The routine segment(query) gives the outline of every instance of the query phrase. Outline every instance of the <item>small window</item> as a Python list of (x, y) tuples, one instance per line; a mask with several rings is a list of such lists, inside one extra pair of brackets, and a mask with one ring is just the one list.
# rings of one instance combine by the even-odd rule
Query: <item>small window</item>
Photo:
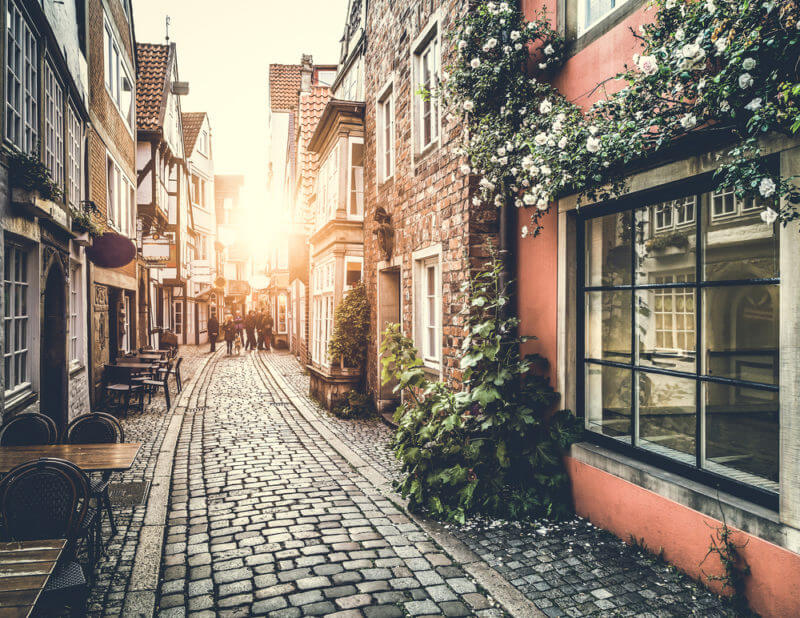
[(578, 35), (580, 36), (604, 18), (625, 4), (629, 0), (578, 0)]
[(81, 332), (81, 322), (80, 318), (81, 310), (81, 274), (80, 265), (75, 264), (71, 266), (69, 296), (69, 359), (72, 365), (79, 365), (82, 361), (82, 352), (80, 332)]
[(347, 258), (345, 262), (345, 288), (348, 289), (361, 282), (362, 276), (363, 260), (360, 258)]
[(15, 147), (29, 154), (36, 150), (38, 141), (38, 46), (36, 37), (14, 1), (9, 1), (7, 13), (6, 36), (6, 78), (5, 83), (6, 137)]
[(44, 63), (44, 70), (44, 160), (50, 172), (51, 178), (56, 185), (62, 186), (64, 179), (64, 132), (63, 109), (64, 102), (63, 91), (49, 63)]
[(68, 150), (67, 148), (68, 162), (67, 168), (68, 174), (68, 200), (70, 205), (74, 208), (79, 208), (82, 196), (82, 168), (83, 156), (82, 152), (83, 140), (83, 126), (79, 118), (71, 106), (68, 106)]
[(104, 65), (105, 77), (104, 82), (109, 95), (128, 127), (132, 130), (133, 126), (135, 91), (134, 86), (134, 81), (126, 63), (122, 56), (122, 48), (117, 41), (109, 20), (105, 17), (104, 24)]
[(440, 263), (438, 255), (421, 259), (416, 261), (416, 289), (415, 316), (416, 328), (415, 343), (426, 365), (433, 368), (438, 368), (441, 361), (442, 318)]
[(422, 43), (418, 45), (414, 53), (413, 61), (414, 77), (414, 117), (416, 140), (416, 151), (421, 154), (439, 139), (439, 107), (434, 93), (439, 84), (440, 69), (439, 64), (439, 43), (436, 23), (425, 35)]
[(394, 172), (395, 125), (394, 116), (394, 100), (391, 84), (384, 92), (378, 102), (377, 109), (377, 163), (379, 182), (384, 182), (393, 176)]
[(29, 287), (31, 283), (29, 261), (30, 253), (22, 247), (6, 242), (4, 268), (5, 307), (4, 318), (4, 361), (5, 395), (7, 397), (30, 386), (29, 367), (29, 347), (30, 343), (29, 322)]
[(111, 156), (107, 154), (107, 217), (109, 225), (121, 234), (131, 237), (135, 231), (135, 206), (136, 202), (133, 184), (127, 178)]
[(364, 206), (364, 147), (363, 140), (351, 140), (350, 145), (350, 165), (348, 217), (358, 219), (363, 218)]

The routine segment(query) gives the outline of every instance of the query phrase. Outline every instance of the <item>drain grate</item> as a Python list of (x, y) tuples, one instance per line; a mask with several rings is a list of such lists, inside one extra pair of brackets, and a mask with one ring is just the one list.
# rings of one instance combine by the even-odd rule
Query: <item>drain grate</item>
[(111, 483), (109, 487), (109, 494), (111, 502), (114, 506), (129, 507), (144, 505), (149, 488), (150, 481), (143, 481), (141, 482), (127, 482)]

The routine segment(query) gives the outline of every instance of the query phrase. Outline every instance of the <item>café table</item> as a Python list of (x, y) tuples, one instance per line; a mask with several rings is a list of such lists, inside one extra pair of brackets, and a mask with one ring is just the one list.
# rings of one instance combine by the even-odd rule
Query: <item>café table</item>
[(130, 443), (78, 444), (65, 444), (18, 446), (0, 446), (0, 475), (4, 474), (23, 463), (45, 457), (50, 457), (64, 459), (73, 463), (85, 472), (97, 472), (101, 471), (118, 472), (130, 470), (142, 444), (138, 442)]
[(30, 615), (56, 564), (66, 544), (66, 539), (0, 542), (0, 616), (26, 617)]
[(157, 365), (153, 363), (146, 362), (142, 362), (135, 360), (119, 360), (114, 366), (127, 368), (132, 370), (136, 370), (145, 371), (154, 369)]
[(143, 353), (140, 353), (135, 357), (144, 360), (148, 360), (159, 361), (163, 359), (165, 355), (160, 353), (154, 353), (147, 352)]

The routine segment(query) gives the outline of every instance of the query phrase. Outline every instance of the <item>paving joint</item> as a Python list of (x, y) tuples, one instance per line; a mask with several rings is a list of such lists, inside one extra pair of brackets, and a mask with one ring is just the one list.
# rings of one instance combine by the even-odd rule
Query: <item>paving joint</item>
[(408, 501), (394, 491), (392, 484), (388, 479), (349, 447), (329, 429), (320, 423), (317, 417), (307, 409), (307, 403), (301, 399), (287, 383), (284, 378), (264, 361), (261, 353), (257, 353), (258, 362), (300, 414), (328, 444), (343, 457), (352, 468), (378, 488), (383, 495), (400, 509), (438, 544), (441, 548), (482, 586), (506, 612), (513, 616), (542, 618), (547, 617), (536, 605), (465, 544), (450, 533), (439, 523), (422, 518), (408, 509)]

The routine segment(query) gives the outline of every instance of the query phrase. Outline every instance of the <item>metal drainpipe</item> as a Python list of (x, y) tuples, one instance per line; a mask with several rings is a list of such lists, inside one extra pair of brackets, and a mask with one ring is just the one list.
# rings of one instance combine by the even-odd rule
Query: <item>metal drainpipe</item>
[(507, 319), (514, 316), (516, 312), (516, 284), (512, 284), (514, 277), (516, 253), (516, 218), (510, 200), (506, 199), (500, 208), (498, 226), (498, 253), (502, 266), (500, 277), (501, 288), (508, 289), (509, 301), (503, 308), (502, 317)]

